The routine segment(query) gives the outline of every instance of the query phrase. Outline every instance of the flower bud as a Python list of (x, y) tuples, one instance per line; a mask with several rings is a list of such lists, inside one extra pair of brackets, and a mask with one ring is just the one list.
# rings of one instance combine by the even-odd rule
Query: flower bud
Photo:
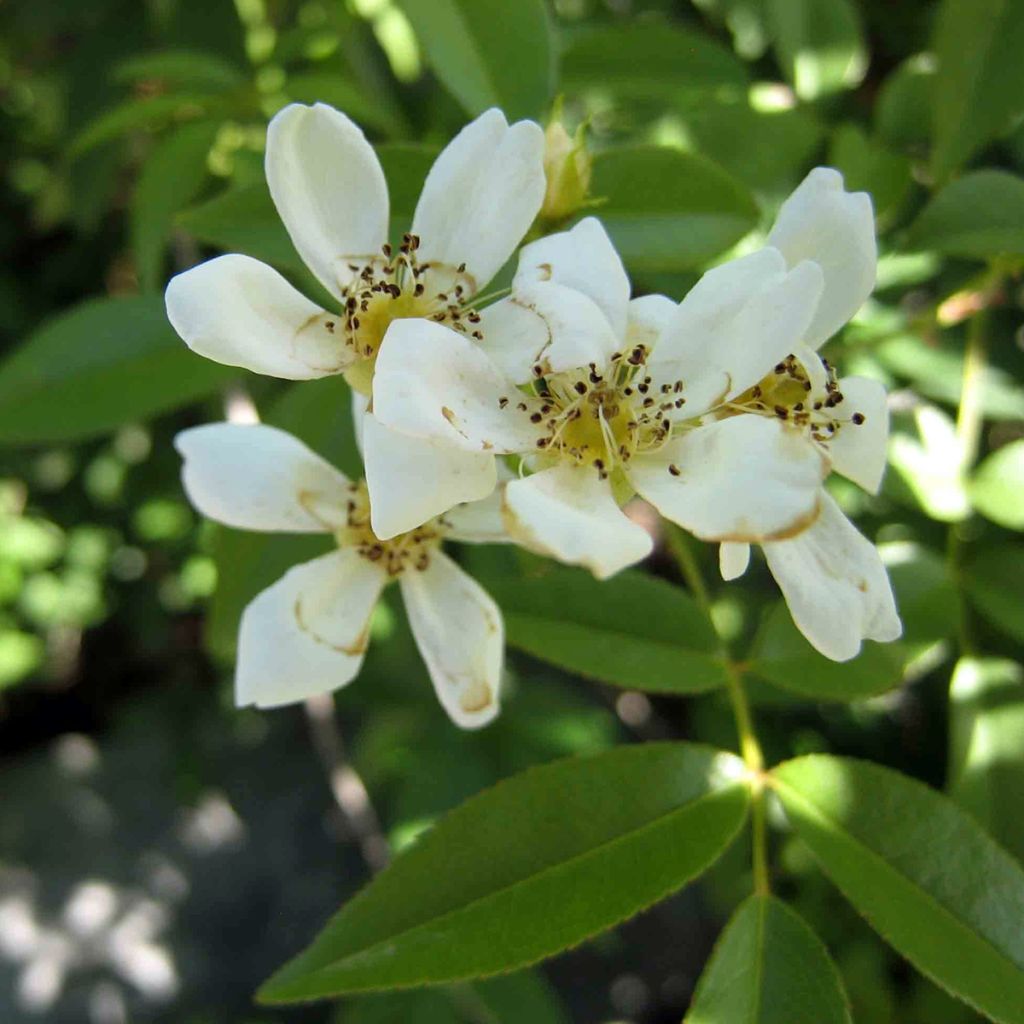
[(569, 135), (556, 113), (545, 132), (544, 168), (546, 179), (546, 190), (540, 216), (542, 220), (555, 223), (563, 221), (585, 205), (591, 180), (592, 158), (587, 151), (584, 138), (584, 126), (580, 126), (573, 137)]

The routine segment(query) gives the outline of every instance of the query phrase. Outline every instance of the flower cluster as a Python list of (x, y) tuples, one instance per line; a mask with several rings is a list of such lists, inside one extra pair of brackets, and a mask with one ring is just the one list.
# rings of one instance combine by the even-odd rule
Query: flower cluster
[(269, 707), (346, 684), (358, 672), (367, 643), (369, 616), (384, 585), (398, 579), (416, 639), (442, 705), (459, 726), (481, 726), (497, 713), (504, 636), (499, 608), (441, 549), (442, 540), (513, 542), (606, 578), (651, 552), (652, 536), (622, 510), (635, 494), (698, 538), (719, 543), (723, 578), (744, 573), (752, 544), (760, 545), (800, 630), (827, 657), (842, 661), (857, 655), (863, 639), (891, 641), (902, 632), (889, 581), (874, 546), (850, 523), (822, 485), (832, 469), (874, 493), (884, 473), (888, 423), (884, 388), (869, 378), (841, 377), (817, 351), (861, 307), (875, 283), (876, 250), (872, 209), (866, 194), (849, 194), (834, 170), (816, 168), (785, 202), (763, 248), (710, 270), (680, 303), (656, 294), (633, 298), (623, 264), (598, 219), (522, 245), (510, 290), (495, 302), (481, 298), (485, 286), (514, 253), (542, 210), (546, 192), (544, 132), (530, 121), (511, 125), (494, 109), (474, 120), (442, 152), (428, 175), (409, 230), (394, 249), (388, 243), (388, 194), (380, 164), (359, 129), (339, 111), (320, 105), (286, 107), (269, 125), (266, 165), (271, 194), (298, 252), (337, 304), (327, 311), (306, 299), (272, 268), (242, 255), (221, 256), (173, 278), (167, 290), (167, 315), (190, 348), (220, 362), (295, 381), (343, 373), (352, 387), (366, 480), (354, 484), (292, 437), (269, 427), (216, 424), (180, 434), (186, 492), (200, 511), (222, 522), (245, 529), (332, 533), (338, 550), (294, 569), (252, 601), (242, 619), (236, 681), (238, 701)]

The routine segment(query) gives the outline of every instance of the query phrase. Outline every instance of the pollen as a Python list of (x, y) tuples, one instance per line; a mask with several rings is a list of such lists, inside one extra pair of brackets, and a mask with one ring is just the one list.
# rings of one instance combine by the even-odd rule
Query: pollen
[(791, 354), (756, 385), (727, 403), (720, 411), (724, 415), (750, 413), (773, 417), (804, 433), (824, 450), (847, 424), (862, 425), (865, 421), (865, 414), (844, 407), (845, 398), (840, 390), (835, 370), (825, 359), (821, 360), (825, 384), (816, 386), (806, 368), (796, 356)]
[(646, 365), (650, 351), (643, 345), (634, 345), (612, 357), (606, 369), (593, 365), (549, 375), (540, 364), (534, 368), (536, 378), (527, 387), (532, 396), (543, 401), (540, 412), (531, 414), (530, 421), (537, 425), (543, 420), (547, 433), (535, 442), (548, 461), (563, 460), (583, 466), (592, 466), (603, 480), (637, 455), (657, 450), (671, 437), (672, 421), (665, 416), (681, 406), (682, 381), (654, 384)]
[(418, 258), (419, 237), (406, 233), (396, 253), (389, 244), (382, 247), (381, 254), (360, 270), (349, 287), (344, 302), (341, 327), (345, 344), (355, 358), (344, 374), (354, 390), (370, 395), (375, 361), (385, 334), (392, 321), (403, 318), (424, 318), (480, 339), (481, 333), (473, 328), (480, 322), (480, 316), (468, 303), (476, 288), (476, 283), (463, 264), (457, 267), (423, 261)]
[(335, 532), (339, 547), (355, 548), (361, 556), (371, 562), (380, 564), (390, 578), (396, 578), (407, 571), (425, 571), (430, 565), (433, 554), (437, 551), (448, 528), (442, 518), (432, 520), (410, 532), (382, 541), (374, 534), (370, 524), (370, 505), (365, 481), (350, 485), (350, 497), (347, 504), (347, 523)]

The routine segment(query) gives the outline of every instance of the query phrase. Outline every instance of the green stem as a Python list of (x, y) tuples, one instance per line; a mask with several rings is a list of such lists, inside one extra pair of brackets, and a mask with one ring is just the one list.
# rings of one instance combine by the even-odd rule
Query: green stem
[(743, 683), (742, 668), (733, 661), (727, 646), (717, 629), (712, 616), (710, 595), (689, 540), (681, 529), (671, 526), (668, 535), (668, 544), (683, 577), (694, 598), (708, 617), (718, 639), (719, 653), (726, 675), (726, 686), (738, 736), (740, 752), (751, 778), (752, 804), (751, 808), (754, 888), (759, 895), (767, 895), (770, 891), (767, 851), (767, 826), (763, 776), (764, 772), (764, 758), (755, 730), (749, 703)]

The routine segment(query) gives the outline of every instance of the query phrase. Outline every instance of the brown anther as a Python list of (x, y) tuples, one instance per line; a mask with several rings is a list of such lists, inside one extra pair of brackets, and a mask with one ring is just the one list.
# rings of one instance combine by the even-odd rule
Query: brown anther
[(681, 471), (679, 467), (674, 464), (669, 464), (668, 469), (671, 475), (677, 477), (681, 475)]
[(862, 413), (858, 412), (853, 414), (851, 418), (851, 422), (857, 425), (862, 425), (865, 421), (865, 417)]

